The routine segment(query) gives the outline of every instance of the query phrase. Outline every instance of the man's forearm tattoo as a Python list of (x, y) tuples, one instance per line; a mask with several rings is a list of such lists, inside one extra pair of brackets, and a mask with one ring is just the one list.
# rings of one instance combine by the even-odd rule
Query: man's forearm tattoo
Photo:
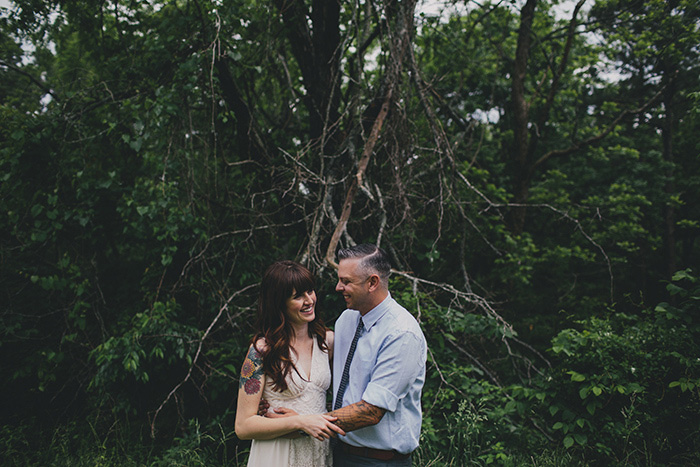
[(261, 390), (261, 382), (263, 373), (262, 366), (262, 358), (253, 345), (252, 345), (247, 355), (242, 367), (239, 384), (239, 388), (244, 388), (247, 395), (252, 395)]
[(334, 423), (346, 432), (355, 430), (369, 426), (376, 425), (382, 418), (385, 412), (385, 409), (372, 405), (362, 400), (358, 402), (331, 412), (329, 414), (338, 418)]

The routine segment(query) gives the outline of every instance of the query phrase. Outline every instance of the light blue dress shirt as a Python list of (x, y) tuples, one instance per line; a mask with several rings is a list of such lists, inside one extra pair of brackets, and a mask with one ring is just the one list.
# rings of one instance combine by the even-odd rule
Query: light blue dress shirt
[(345, 436), (340, 436), (341, 440), (350, 445), (409, 453), (418, 447), (422, 419), (421, 402), (421, 393), (425, 378), (427, 343), (417, 320), (390, 295), (362, 318), (358, 310), (346, 309), (335, 322), (335, 338), (333, 362), (333, 394), (335, 399), (348, 351), (360, 318), (365, 328), (359, 338), (350, 369), (348, 386), (341, 402), (343, 407), (363, 400), (373, 405), (386, 409), (386, 413), (378, 424), (350, 432)]

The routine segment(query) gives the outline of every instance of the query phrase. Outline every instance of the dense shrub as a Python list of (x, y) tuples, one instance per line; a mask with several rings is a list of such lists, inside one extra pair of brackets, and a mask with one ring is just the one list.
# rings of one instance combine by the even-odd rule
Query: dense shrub
[(689, 271), (680, 271), (667, 287), (676, 304), (662, 303), (637, 315), (609, 312), (606, 316), (592, 318), (582, 321), (579, 329), (565, 329), (553, 339), (552, 352), (559, 358), (550, 378), (543, 385), (547, 394), (544, 407), (549, 411), (551, 427), (566, 447), (580, 452), (585, 457), (618, 465), (686, 465), (700, 463), (700, 292), (700, 280)]

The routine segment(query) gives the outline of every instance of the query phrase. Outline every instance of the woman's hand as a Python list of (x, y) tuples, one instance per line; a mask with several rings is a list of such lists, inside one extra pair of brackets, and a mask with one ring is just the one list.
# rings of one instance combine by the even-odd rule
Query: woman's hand
[(269, 403), (267, 408), (264, 414), (259, 414), (264, 416), (268, 418), (282, 418), (291, 416), (295, 416), (300, 415), (292, 409), (283, 407), (276, 408), (271, 411), (269, 409)]
[(310, 436), (322, 441), (338, 435), (345, 435), (345, 432), (338, 426), (332, 423), (338, 419), (335, 417), (324, 414), (313, 414), (309, 415), (299, 415), (300, 428)]

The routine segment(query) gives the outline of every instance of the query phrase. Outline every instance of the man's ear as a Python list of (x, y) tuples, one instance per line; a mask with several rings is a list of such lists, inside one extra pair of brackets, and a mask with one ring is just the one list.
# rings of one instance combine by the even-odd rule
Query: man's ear
[(372, 292), (380, 287), (380, 279), (378, 275), (377, 274), (373, 274), (369, 277), (368, 281), (369, 285), (369, 291)]

